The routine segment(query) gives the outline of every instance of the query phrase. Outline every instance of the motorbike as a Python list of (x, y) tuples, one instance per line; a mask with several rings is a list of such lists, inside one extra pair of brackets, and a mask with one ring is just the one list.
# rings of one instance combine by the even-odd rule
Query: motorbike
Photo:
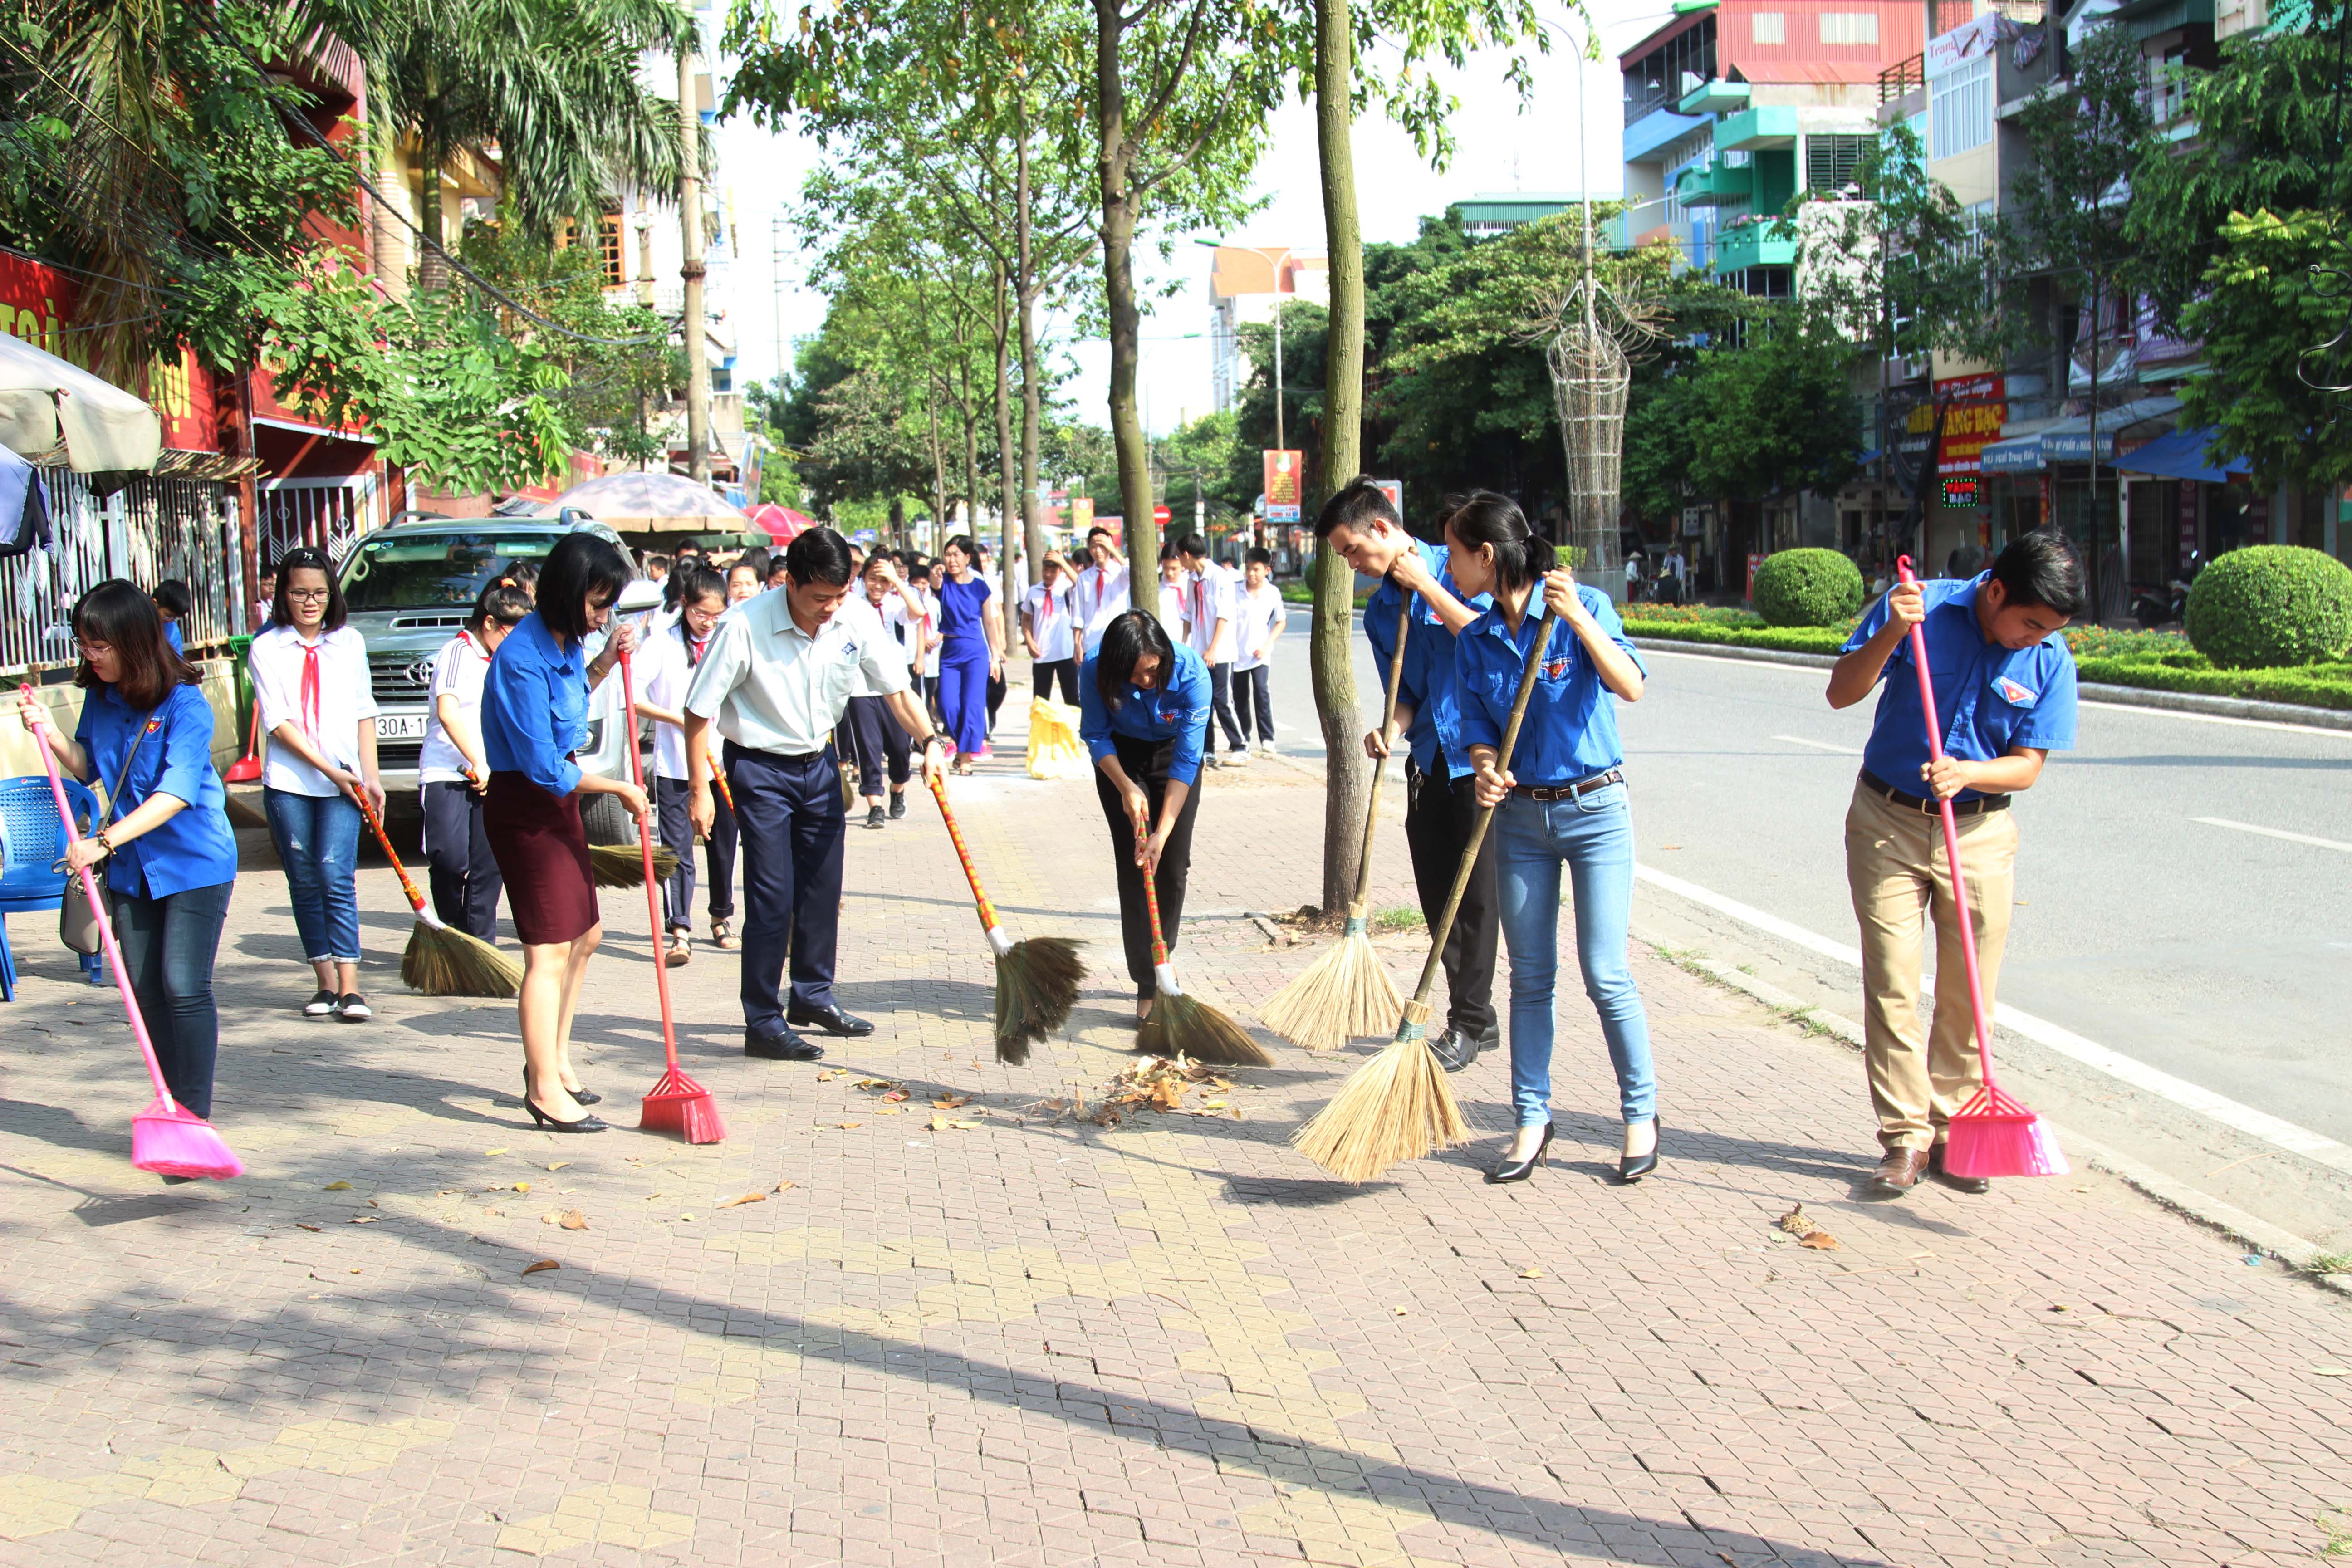
[(2135, 600), (2133, 615), (2144, 629), (2154, 629), (2162, 625), (2181, 623), (2185, 618), (2186, 604), (2194, 580), (2202, 564), (2200, 555), (2193, 552), (2182, 575), (2169, 581), (2163, 591), (2145, 591)]

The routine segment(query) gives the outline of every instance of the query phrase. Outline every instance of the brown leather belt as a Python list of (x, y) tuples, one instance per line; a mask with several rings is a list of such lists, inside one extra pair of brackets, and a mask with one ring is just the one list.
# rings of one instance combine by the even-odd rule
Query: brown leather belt
[(1623, 783), (1622, 770), (1612, 769), (1605, 773), (1568, 784), (1557, 786), (1516, 786), (1512, 792), (1515, 795), (1539, 803), (1572, 800), (1612, 784)]
[[(1939, 803), (1934, 799), (1918, 797), (1895, 789), (1865, 769), (1860, 773), (1860, 783), (1900, 808), (1930, 816), (1939, 815)], [(2005, 795), (1980, 795), (1974, 800), (1952, 802), (1955, 818), (1965, 818), (2010, 808), (2012, 796)]]

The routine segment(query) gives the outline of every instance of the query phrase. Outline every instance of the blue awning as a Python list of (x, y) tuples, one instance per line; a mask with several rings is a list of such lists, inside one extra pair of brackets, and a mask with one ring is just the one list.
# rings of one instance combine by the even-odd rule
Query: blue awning
[(1988, 444), (1981, 450), (1981, 467), (1985, 473), (2017, 473), (2041, 471), (2045, 466), (2042, 438), (2038, 433)]
[(2218, 433), (2218, 426), (2176, 430), (2114, 461), (2117, 468), (2165, 478), (2221, 484), (2232, 474), (2246, 474), (2251, 467), (2244, 458), (2232, 457), (2216, 468), (2206, 456)]

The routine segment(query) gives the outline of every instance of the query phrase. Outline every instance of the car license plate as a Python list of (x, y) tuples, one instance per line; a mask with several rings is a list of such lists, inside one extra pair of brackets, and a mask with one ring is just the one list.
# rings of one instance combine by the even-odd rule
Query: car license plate
[(380, 714), (376, 720), (376, 732), (379, 740), (422, 740), (425, 732), (426, 716), (421, 712), (398, 714)]

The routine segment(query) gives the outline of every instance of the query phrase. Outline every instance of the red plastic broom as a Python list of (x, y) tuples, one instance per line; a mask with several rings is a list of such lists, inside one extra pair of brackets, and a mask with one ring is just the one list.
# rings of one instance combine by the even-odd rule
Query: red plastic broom
[[(689, 1144), (723, 1141), (726, 1129), (710, 1094), (679, 1068), (670, 992), (663, 952), (664, 927), (659, 880), (656, 873), (652, 833), (641, 823), (637, 836), (642, 853), (654, 955), (654, 969), (662, 1023), (667, 1070), (641, 1103), (640, 1130), (678, 1132)], [(630, 656), (625, 651), (620, 657), (625, 714), (635, 713)], [(633, 782), (643, 787), (642, 766), (633, 722), (625, 744)]]
[[(87, 867), (79, 873), (99, 925), (106, 956), (152, 1083), (156, 1099), (132, 1119), (132, 1163), (136, 1168), (164, 1175), (226, 1180), (244, 1173), (246, 1168), (207, 1121), (176, 1103), (169, 1090), (125, 969), (108, 910)], [(36, 748), (39, 751), (68, 846), (81, 839), (63, 791), (55, 758), (47, 742), (46, 723), (36, 720)], [(28, 685), (19, 690), (28, 702), (34, 694)]]
[[(1981, 1178), (2065, 1174), (2071, 1169), (2053, 1132), (2035, 1113), (1998, 1088), (1990, 1052), (1990, 1022), (1987, 1013), (1953, 808), (1948, 797), (1938, 801), (1968, 982), (1983, 1085), (1949, 1120), (1944, 1167), (1951, 1175)], [(1931, 756), (1939, 761), (1945, 756), (1923, 630), (1915, 623), (1908, 631)], [(1899, 581), (1907, 584), (1916, 583), (1908, 555), (1898, 558)]]

